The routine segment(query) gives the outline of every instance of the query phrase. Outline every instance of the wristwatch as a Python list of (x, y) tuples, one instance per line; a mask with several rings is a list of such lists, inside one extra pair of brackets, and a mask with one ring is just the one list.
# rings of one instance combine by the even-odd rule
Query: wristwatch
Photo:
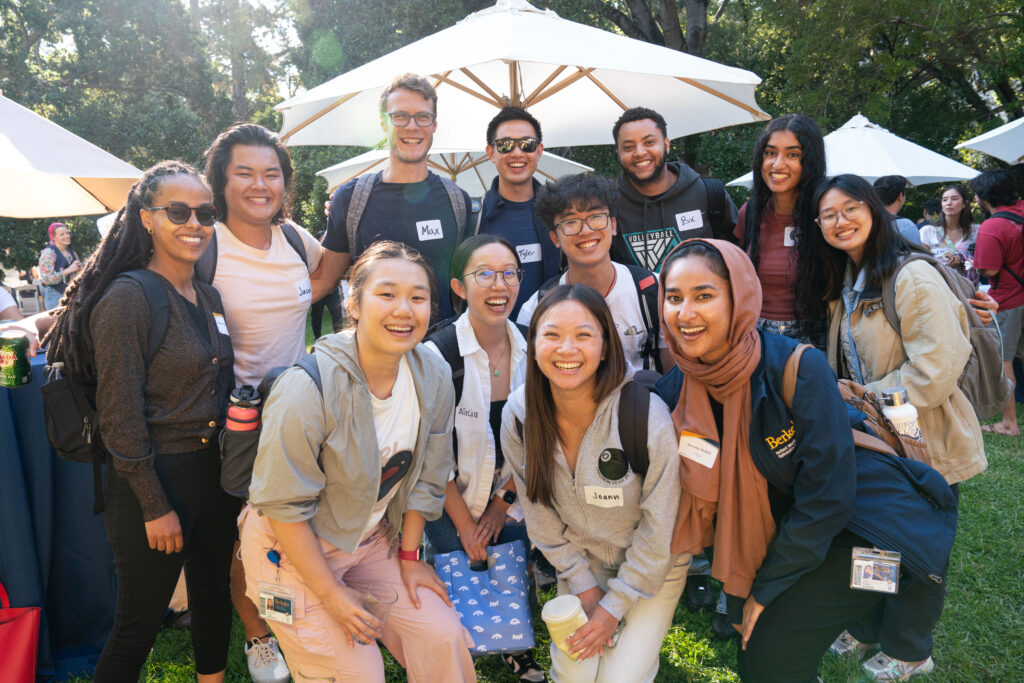
[(422, 560), (423, 556), (423, 547), (421, 543), (415, 550), (404, 550), (400, 548), (397, 553), (399, 560), (413, 561), (416, 562)]
[(494, 495), (501, 498), (505, 502), (510, 505), (514, 503), (517, 498), (517, 493), (501, 488), (496, 491)]

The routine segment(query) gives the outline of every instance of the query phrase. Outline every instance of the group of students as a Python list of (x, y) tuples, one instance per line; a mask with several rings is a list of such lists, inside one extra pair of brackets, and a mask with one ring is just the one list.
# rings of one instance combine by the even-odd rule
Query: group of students
[[(163, 162), (143, 174), (99, 248), (69, 285), (47, 342), (76, 368), (97, 378), (100, 424), (108, 459), (105, 521), (119, 576), (116, 624), (96, 670), (96, 681), (134, 679), (145, 659), (183, 563), (188, 581), (198, 680), (223, 681), (233, 600), (245, 627), (250, 666), (287, 677), (279, 642), (295, 680), (384, 680), (381, 641), (415, 681), (475, 681), (471, 642), (438, 576), (422, 558), (424, 533), (440, 552), (460, 548), (477, 560), (497, 541), (526, 537), (556, 569), (559, 594), (576, 594), (590, 620), (567, 641), (573, 657), (552, 646), (552, 678), (557, 681), (652, 681), (692, 556), (704, 553), (724, 590), (728, 622), (740, 633), (739, 672), (748, 681), (813, 681), (827, 649), (873, 656), (864, 666), (880, 681), (931, 671), (931, 632), (942, 611), (943, 590), (904, 576), (896, 596), (850, 589), (852, 548), (873, 545), (847, 528), (855, 498), (855, 449), (836, 377), (852, 379), (875, 392), (901, 384), (917, 409), (933, 467), (954, 487), (985, 469), (981, 429), (957, 381), (970, 353), (966, 311), (930, 266), (912, 262), (894, 277), (901, 330), (887, 328), (878, 294), (901, 260), (920, 249), (901, 238), (872, 186), (856, 176), (825, 177), (824, 144), (814, 121), (792, 114), (769, 122), (755, 145), (752, 195), (739, 214), (733, 241), (701, 238), (682, 241), (651, 271), (635, 272), (610, 260), (616, 225), (616, 190), (613, 182), (588, 173), (536, 187), (535, 213), (567, 261), (566, 273), (534, 294), (518, 314), (526, 332), (509, 319), (519, 299), (524, 266), (515, 247), (497, 235), (475, 235), (455, 246), (449, 273), (437, 273), (418, 251), (391, 239), (365, 244), (348, 274), (348, 329), (319, 339), (314, 348), (320, 383), (299, 367), (282, 373), (262, 408), (262, 432), (246, 509), (219, 488), (217, 442), (230, 391), (302, 356), (306, 309), (328, 290), (315, 276), (323, 247), (286, 217), (283, 200), (293, 172), (287, 152), (272, 133), (252, 124), (230, 128), (208, 149), (205, 175), (179, 162)], [(648, 463), (639, 473), (620, 437), (618, 405), (623, 388), (642, 367), (661, 371), (646, 418)], [(156, 274), (170, 297), (169, 329), (159, 350), (146, 350), (149, 315), (141, 285), (119, 275), (142, 267)], [(458, 402), (451, 369), (427, 334), (441, 306), (464, 311), (450, 324), (464, 365)], [(393, 585), (399, 598), (383, 624), (359, 597), (371, 580)], [(802, 355), (792, 407), (782, 399), (782, 367), (799, 340), (819, 347)], [(266, 625), (253, 604), (272, 595), (287, 601), (289, 618)], [(522, 680), (545, 680), (528, 650), (506, 660)], [(214, 239), (217, 258), (208, 283), (195, 279), (196, 264)]]

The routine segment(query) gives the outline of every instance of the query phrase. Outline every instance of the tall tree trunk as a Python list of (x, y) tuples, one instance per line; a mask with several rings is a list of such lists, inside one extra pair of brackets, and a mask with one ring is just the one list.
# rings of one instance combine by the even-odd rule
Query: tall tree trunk
[(245, 70), (246, 68), (244, 56), (238, 48), (233, 48), (231, 55), (232, 106), (232, 111), (237, 122), (244, 122), (249, 120), (246, 96), (246, 77)]
[(643, 35), (645, 41), (659, 45), (664, 45), (664, 39), (651, 11), (645, 0), (627, 0), (627, 2), (633, 22)]
[(709, 0), (684, 0), (684, 6), (686, 13), (687, 28), (686, 33), (686, 52), (702, 58), (707, 31), (707, 13)]
[(666, 46), (679, 51), (687, 51), (679, 18), (679, 8), (676, 0), (660, 0), (659, 17)]
[(1024, 117), (1024, 99), (1013, 88), (1008, 79), (1004, 77), (994, 82), (994, 87), (1005, 110), (1013, 119)]

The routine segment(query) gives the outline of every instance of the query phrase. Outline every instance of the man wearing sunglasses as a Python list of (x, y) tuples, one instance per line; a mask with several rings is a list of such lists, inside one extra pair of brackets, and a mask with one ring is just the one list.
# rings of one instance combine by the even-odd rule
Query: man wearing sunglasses
[(637, 265), (659, 273), (666, 255), (682, 240), (699, 237), (719, 238), (733, 241), (732, 232), (737, 216), (737, 209), (720, 181), (702, 177), (683, 162), (665, 162), (670, 148), (665, 119), (652, 109), (636, 107), (624, 112), (613, 126), (613, 137), (622, 172), (618, 182), (619, 194), (617, 211), (619, 233), (612, 246), (612, 259), (620, 263)]
[(380, 99), (381, 126), (387, 135), (390, 153), (388, 165), (383, 171), (353, 179), (337, 189), (331, 198), (327, 229), (321, 244), (325, 247), (321, 269), (312, 275), (313, 298), (329, 292), (367, 246), (384, 239), (405, 243), (420, 251), (434, 269), (439, 291), (438, 313), (441, 320), (455, 315), (451, 304), (449, 269), (454, 248), (461, 240), (470, 221), (473, 206), (469, 196), (452, 181), (428, 171), (427, 160), (436, 127), (437, 92), (425, 77), (403, 73), (382, 91)]
[(511, 314), (511, 319), (515, 320), (523, 304), (547, 280), (559, 274), (559, 249), (547, 237), (547, 230), (540, 218), (534, 214), (534, 198), (540, 183), (533, 177), (543, 151), (540, 122), (522, 108), (509, 106), (502, 109), (488, 124), (486, 153), (497, 169), (497, 176), (483, 198), (478, 233), (499, 235), (511, 243), (518, 253), (524, 273), (517, 300)]

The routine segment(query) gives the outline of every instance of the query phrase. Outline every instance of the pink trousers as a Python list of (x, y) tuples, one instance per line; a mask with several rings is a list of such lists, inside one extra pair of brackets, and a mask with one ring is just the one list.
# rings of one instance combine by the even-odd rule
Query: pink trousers
[[(321, 549), (339, 584), (357, 588), (372, 581), (381, 581), (393, 585), (399, 597), (383, 626), (381, 641), (405, 669), (410, 683), (438, 682), (451, 683), (477, 681), (470, 650), (473, 641), (460, 622), (457, 612), (445, 604), (438, 595), (425, 588), (417, 589), (421, 607), (415, 608), (402, 581), (397, 556), (388, 558), (388, 546), (385, 535), (381, 534), (358, 548), (355, 554), (348, 554), (321, 540)], [(246, 576), (247, 596), (258, 604), (259, 582), (275, 583), (294, 591), (293, 624), (268, 622), (279, 642), (296, 683), (326, 680), (364, 682), (385, 680), (383, 660), (377, 644), (350, 646), (340, 625), (328, 614), (319, 598), (308, 588), (285, 556), (281, 556), (279, 569), (267, 559), (267, 551), (280, 548), (267, 520), (252, 511), (245, 520), (241, 535), (241, 553)]]

